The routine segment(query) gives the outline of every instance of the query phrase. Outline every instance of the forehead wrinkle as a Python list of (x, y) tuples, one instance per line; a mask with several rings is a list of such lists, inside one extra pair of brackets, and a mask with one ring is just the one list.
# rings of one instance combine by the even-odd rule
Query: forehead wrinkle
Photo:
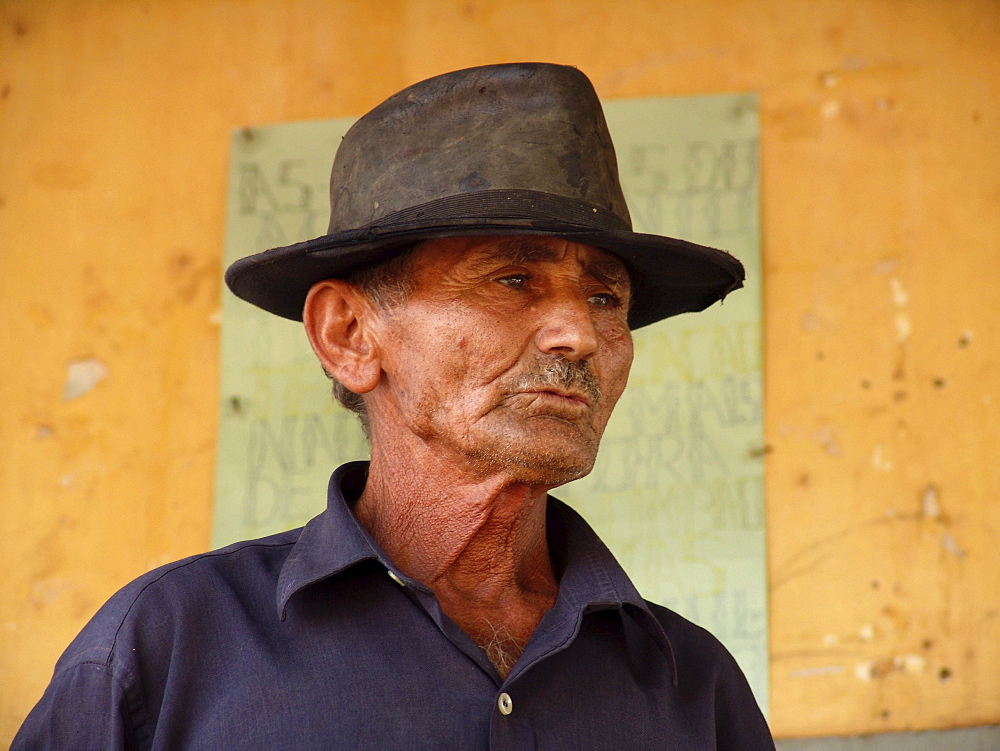
[(542, 262), (554, 262), (562, 256), (557, 250), (530, 237), (508, 237), (495, 244), (488, 255), (489, 260), (505, 261), (515, 263)]
[[(555, 249), (530, 237), (507, 237), (492, 247), (486, 257), (487, 261), (505, 261), (515, 263), (542, 262), (553, 262), (561, 259), (561, 253)], [(584, 265), (585, 270), (599, 281), (615, 285), (628, 285), (629, 277), (623, 262), (613, 255), (598, 248), (602, 254), (587, 260)]]

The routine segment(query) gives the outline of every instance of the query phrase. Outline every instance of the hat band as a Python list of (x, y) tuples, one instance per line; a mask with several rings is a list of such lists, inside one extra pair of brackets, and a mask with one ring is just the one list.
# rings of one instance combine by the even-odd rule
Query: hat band
[[(501, 189), (451, 195), (389, 213), (365, 227), (345, 231), (351, 235), (358, 234), (370, 238), (401, 232), (444, 226), (474, 225), (479, 222), (517, 227), (530, 227), (536, 222), (562, 225), (580, 230), (617, 231), (631, 231), (630, 222), (607, 210), (575, 199), (544, 192), (514, 189)], [(343, 230), (336, 230), (332, 221), (328, 235), (340, 234)]]

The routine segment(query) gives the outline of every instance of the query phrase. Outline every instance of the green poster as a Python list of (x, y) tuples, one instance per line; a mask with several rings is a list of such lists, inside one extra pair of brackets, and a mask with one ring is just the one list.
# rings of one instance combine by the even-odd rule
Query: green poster
[[(725, 643), (743, 667), (763, 709), (767, 706), (767, 605), (762, 452), (761, 290), (760, 285), (758, 132), (756, 99), (748, 94), (606, 102), (605, 111), (617, 150), (623, 186), (637, 231), (669, 235), (732, 251), (748, 268), (747, 286), (706, 312), (675, 317), (635, 332), (635, 361), (628, 386), (606, 431), (597, 465), (590, 476), (554, 491), (590, 521), (645, 595), (709, 629)], [(325, 508), (327, 479), (343, 461), (367, 458), (367, 446), (354, 416), (332, 403), (330, 385), (313, 356), (300, 324), (269, 315), (223, 292), (221, 412), (213, 532), (214, 547), (298, 526)], [(226, 264), (248, 254), (324, 234), (328, 218), (327, 182), (334, 152), (351, 119), (246, 128), (234, 133), (227, 215)]]

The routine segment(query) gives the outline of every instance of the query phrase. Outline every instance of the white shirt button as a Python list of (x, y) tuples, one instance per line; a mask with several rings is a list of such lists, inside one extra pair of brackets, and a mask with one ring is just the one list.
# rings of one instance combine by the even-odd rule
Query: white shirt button
[(503, 715), (507, 715), (511, 714), (513, 707), (511, 697), (505, 691), (499, 695), (498, 702), (498, 706), (500, 711)]
[(401, 586), (406, 587), (405, 583), (401, 580), (397, 574), (391, 570), (387, 570), (388, 576), (395, 582)]

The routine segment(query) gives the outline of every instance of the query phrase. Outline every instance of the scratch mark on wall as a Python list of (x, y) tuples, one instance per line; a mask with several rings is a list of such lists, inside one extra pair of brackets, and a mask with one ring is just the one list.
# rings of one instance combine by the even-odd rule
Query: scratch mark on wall
[[(807, 575), (819, 568), (836, 555), (839, 543), (857, 534), (869, 534), (879, 527), (897, 525), (901, 523), (914, 524), (923, 524), (928, 518), (945, 531), (950, 520), (941, 510), (939, 503), (937, 486), (933, 486), (934, 490), (932, 495), (928, 497), (927, 511), (938, 516), (928, 516), (921, 508), (903, 513), (892, 507), (886, 509), (885, 515), (848, 525), (825, 536), (805, 544), (783, 562), (776, 565), (771, 577), (770, 591), (776, 592), (790, 582)], [(963, 551), (956, 541), (956, 550)], [(942, 540), (943, 545), (951, 544)]]

